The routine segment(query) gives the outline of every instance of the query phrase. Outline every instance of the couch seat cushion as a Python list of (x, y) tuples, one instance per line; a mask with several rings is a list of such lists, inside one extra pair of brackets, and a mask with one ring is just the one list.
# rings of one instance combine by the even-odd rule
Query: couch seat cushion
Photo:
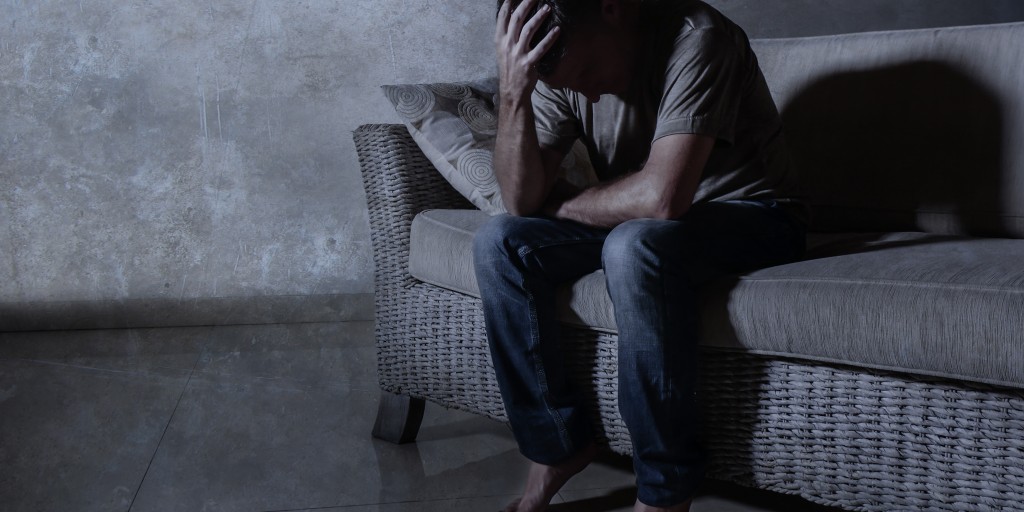
[(424, 211), (414, 217), (411, 229), (409, 264), (409, 271), (412, 276), (422, 281), (480, 298), (473, 265), (472, 244), (474, 232), (490, 219), (491, 215), (480, 210), (467, 210), (440, 209)]
[(909, 233), (895, 233), (882, 236), (852, 235), (822, 245), (822, 237), (811, 237), (813, 247), (805, 261), (764, 269), (715, 285), (707, 292), (704, 344), (742, 348), (764, 354), (791, 354), (817, 359), (1019, 387), (1024, 385), (1024, 247), (1024, 240), (956, 237)]
[[(477, 210), (427, 210), (414, 217), (411, 232), (411, 243), (409, 261), (410, 274), (421, 281), (476, 297), (480, 296), (473, 266), (472, 245), (473, 233), (490, 218), (490, 214)], [(565, 285), (559, 288), (559, 314), (563, 322), (590, 327), (615, 333), (615, 324), (611, 302), (606, 290), (603, 271), (597, 271), (582, 278), (572, 285)]]
[[(1024, 281), (1024, 240), (968, 238), (909, 233), (883, 234), (811, 234), (808, 259), (719, 281), (704, 290), (702, 344), (772, 355), (781, 355), (1020, 387), (1024, 381)], [(473, 232), (490, 217), (483, 212), (467, 210), (433, 210), (418, 214), (413, 223), (409, 266), (411, 274), (422, 281), (479, 297), (471, 251)], [(564, 322), (615, 332), (615, 322), (602, 271), (595, 272), (560, 290), (560, 316)]]

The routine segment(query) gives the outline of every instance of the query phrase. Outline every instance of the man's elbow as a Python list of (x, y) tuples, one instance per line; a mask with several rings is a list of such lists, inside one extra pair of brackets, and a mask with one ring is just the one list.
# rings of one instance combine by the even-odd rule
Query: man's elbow
[(655, 219), (666, 220), (678, 219), (686, 214), (692, 205), (691, 201), (674, 200), (673, 198), (666, 198), (668, 199), (659, 201), (654, 205), (653, 210), (650, 216)]
[(533, 215), (537, 212), (538, 208), (532, 208), (520, 201), (509, 200), (503, 198), (503, 202), (505, 209), (509, 215), (523, 217)]

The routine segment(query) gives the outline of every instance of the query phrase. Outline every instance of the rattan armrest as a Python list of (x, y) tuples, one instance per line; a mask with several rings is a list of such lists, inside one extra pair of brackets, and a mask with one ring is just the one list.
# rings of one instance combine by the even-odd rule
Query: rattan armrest
[(472, 204), (456, 192), (427, 159), (413, 140), (406, 127), (400, 124), (367, 124), (359, 127), (353, 134), (361, 170), (368, 206), (377, 290), (378, 295), (382, 292), (381, 288), (394, 285), (410, 286), (417, 282), (407, 273), (410, 232), (413, 216), (427, 209), (444, 208), (475, 208)]

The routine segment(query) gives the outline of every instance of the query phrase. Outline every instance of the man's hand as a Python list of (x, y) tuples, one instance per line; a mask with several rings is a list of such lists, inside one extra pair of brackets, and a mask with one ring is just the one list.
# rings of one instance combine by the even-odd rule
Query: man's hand
[(652, 145), (649, 159), (639, 171), (591, 186), (566, 199), (553, 192), (542, 206), (545, 213), (561, 219), (567, 219), (593, 226), (612, 228), (625, 221), (638, 218), (673, 219), (683, 216), (690, 208), (698, 188), (704, 168), (717, 140), (710, 136), (691, 134), (673, 134), (657, 139)]
[(559, 28), (555, 27), (541, 40), (537, 46), (531, 49), (530, 44), (544, 19), (550, 12), (550, 7), (544, 5), (527, 21), (527, 14), (538, 0), (523, 0), (514, 11), (510, 13), (510, 0), (505, 0), (499, 10), (495, 35), (501, 100), (519, 103), (528, 101), (539, 78), (534, 66), (553, 45), (559, 34)]
[(564, 203), (578, 195), (583, 189), (572, 184), (563, 178), (559, 178), (554, 184), (542, 208), (542, 212), (546, 215), (553, 218), (560, 218), (561, 213), (560, 210)]

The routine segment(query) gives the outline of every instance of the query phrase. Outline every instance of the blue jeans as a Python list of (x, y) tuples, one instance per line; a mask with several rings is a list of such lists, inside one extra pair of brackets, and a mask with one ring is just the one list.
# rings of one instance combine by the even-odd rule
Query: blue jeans
[(639, 500), (647, 505), (667, 507), (690, 500), (703, 476), (704, 456), (699, 434), (701, 427), (695, 389), (698, 364), (698, 287), (716, 277), (792, 261), (804, 251), (804, 228), (773, 201), (745, 201), (701, 202), (678, 220), (635, 219), (609, 230), (543, 217), (495, 216), (477, 232), (474, 241), (475, 268), (481, 294), (489, 344), (504, 405), (521, 452), (532, 461), (552, 466), (570, 458), (593, 442), (590, 414), (570, 380), (559, 345), (559, 322), (556, 317), (555, 290), (558, 285), (603, 268), (618, 330), (618, 380), (619, 410), (631, 436)]

